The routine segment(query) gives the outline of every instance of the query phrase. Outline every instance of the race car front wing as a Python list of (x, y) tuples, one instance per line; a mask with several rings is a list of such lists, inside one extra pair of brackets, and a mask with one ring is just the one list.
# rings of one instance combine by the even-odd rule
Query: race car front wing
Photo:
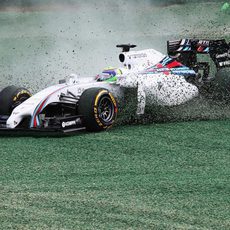
[(83, 124), (83, 121), (82, 116), (78, 115), (79, 116), (59, 117), (53, 117), (45, 118), (43, 121), (43, 126), (40, 126), (35, 128), (31, 128), (27, 126), (23, 126), (23, 125), (16, 128), (7, 128), (6, 122), (8, 118), (8, 116), (0, 116), (0, 136), (53, 136), (62, 136), (76, 133), (80, 131), (86, 130), (86, 128)]

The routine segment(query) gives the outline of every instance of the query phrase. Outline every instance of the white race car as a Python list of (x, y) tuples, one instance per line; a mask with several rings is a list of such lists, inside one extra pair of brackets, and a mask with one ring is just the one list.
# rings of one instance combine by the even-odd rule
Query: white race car
[(168, 55), (165, 55), (153, 49), (149, 49), (138, 51), (129, 51), (136, 46), (128, 44), (116, 46), (122, 48), (119, 58), (122, 65), (120, 68), (107, 68), (100, 74), (92, 78), (79, 78), (73, 73), (68, 79), (62, 80), (57, 85), (51, 86), (39, 92), (32, 96), (27, 89), (10, 86), (3, 89), (0, 93), (0, 132), (4, 134), (24, 131), (29, 132), (67, 133), (85, 129), (92, 131), (98, 131), (105, 130), (111, 127), (116, 120), (118, 110), (118, 103), (124, 99), (125, 90), (131, 88), (136, 89), (137, 93), (137, 114), (144, 114), (146, 104), (152, 105), (171, 106), (179, 105), (188, 102), (199, 95), (201, 85), (209, 84), (209, 63), (205, 62), (197, 62), (197, 54), (209, 54), (218, 69), (230, 66), (230, 44), (224, 40), (211, 40), (183, 39), (182, 40), (172, 41), (167, 41)]

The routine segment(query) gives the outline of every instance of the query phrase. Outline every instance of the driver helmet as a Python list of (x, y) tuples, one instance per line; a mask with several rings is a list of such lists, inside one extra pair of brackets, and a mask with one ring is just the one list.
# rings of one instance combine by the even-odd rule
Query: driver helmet
[(117, 80), (117, 76), (122, 74), (122, 72), (119, 68), (109, 67), (107, 68), (105, 68), (102, 72), (102, 73), (97, 75), (96, 78), (97, 81), (102, 81), (113, 82)]

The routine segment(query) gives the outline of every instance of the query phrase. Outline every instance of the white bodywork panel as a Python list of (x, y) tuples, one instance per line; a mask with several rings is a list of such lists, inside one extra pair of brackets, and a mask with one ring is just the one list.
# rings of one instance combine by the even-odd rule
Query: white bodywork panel
[(160, 62), (166, 55), (163, 54), (153, 49), (145, 49), (147, 50), (137, 51), (131, 51), (120, 54), (121, 55), (123, 55), (124, 61), (122, 62), (125, 68), (129, 69), (129, 71), (136, 72), (138, 72), (156, 64)]

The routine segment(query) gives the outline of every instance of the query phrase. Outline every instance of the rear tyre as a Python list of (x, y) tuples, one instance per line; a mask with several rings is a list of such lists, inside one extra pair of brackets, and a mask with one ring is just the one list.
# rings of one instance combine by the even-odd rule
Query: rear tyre
[(15, 108), (30, 97), (31, 97), (31, 93), (26, 89), (25, 88), (21, 88), (14, 86), (9, 86), (5, 88), (0, 92), (0, 114), (3, 115), (10, 115), (14, 108)]
[(212, 83), (213, 85), (213, 92), (214, 98), (222, 100), (228, 100), (229, 102), (230, 96), (230, 79), (229, 75), (230, 71), (230, 68), (224, 68), (226, 69), (222, 69), (217, 72), (215, 78)]
[(117, 104), (115, 99), (111, 93), (106, 89), (100, 88), (91, 88), (86, 90), (85, 90), (81, 96), (79, 101), (78, 110), (79, 115), (83, 115), (83, 122), (86, 127), (88, 131), (100, 131), (105, 130), (111, 127), (114, 123), (116, 119), (117, 115)]

